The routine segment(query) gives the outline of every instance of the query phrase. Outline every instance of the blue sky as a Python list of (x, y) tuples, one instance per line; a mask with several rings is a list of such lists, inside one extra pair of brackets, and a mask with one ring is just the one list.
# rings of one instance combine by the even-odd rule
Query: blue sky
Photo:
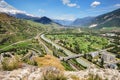
[(8, 3), (14, 7), (18, 9), (26, 12), (30, 14), (32, 14), (36, 16), (46, 16), (52, 18), (59, 19), (63, 19), (72, 20), (78, 18), (80, 18), (88, 16), (96, 16), (101, 14), (106, 13), (110, 11), (114, 10), (118, 8), (120, 8), (120, 0), (4, 0)]

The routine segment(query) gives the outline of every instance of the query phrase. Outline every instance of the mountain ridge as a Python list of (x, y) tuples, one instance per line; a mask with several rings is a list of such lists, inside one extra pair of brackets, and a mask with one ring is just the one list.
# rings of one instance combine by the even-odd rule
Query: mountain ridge
[(115, 10), (107, 13), (105, 14), (100, 15), (95, 18), (90, 24), (91, 25), (95, 24), (97, 25), (93, 27), (99, 28), (108, 27), (120, 27), (120, 8), (119, 8)]

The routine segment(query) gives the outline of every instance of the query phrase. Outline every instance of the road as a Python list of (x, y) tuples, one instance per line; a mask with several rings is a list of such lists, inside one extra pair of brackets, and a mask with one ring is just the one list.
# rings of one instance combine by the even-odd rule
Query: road
[(40, 33), (34, 38), (38, 40), (40, 46), (42, 44), (44, 46), (46, 53), (52, 55), (53, 52), (41, 41), (40, 37), (41, 33)]
[[(76, 53), (74, 53), (67, 49), (53, 42), (49, 39), (47, 39), (44, 35), (43, 33), (40, 37), (45, 41), (51, 44), (53, 45), (51, 46), (57, 47), (55, 48), (60, 49), (64, 51), (66, 55), (71, 56), (75, 56)], [(94, 64), (83, 58), (77, 58), (77, 60), (76, 58), (77, 62), (86, 67), (90, 67), (91, 65), (95, 65)]]
[(31, 39), (33, 38), (21, 41), (14, 43), (11, 44), (1, 49), (0, 50), (1, 51), (7, 48), (16, 44), (17, 44), (28, 41), (33, 40)]

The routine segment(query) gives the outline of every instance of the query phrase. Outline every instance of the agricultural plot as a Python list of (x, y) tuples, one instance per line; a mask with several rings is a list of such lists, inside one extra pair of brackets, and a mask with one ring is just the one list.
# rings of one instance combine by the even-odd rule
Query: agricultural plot
[(88, 53), (89, 52), (103, 49), (108, 46), (109, 42), (110, 41), (106, 38), (101, 37), (93, 35), (86, 34), (81, 33), (77, 34), (53, 34), (55, 35), (51, 34), (45, 36), (50, 39), (56, 43), (57, 43), (62, 46), (76, 53)]

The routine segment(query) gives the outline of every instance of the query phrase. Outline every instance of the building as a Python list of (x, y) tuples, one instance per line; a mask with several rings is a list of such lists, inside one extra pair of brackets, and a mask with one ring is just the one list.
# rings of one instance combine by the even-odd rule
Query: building
[(99, 56), (99, 52), (91, 52), (90, 54), (92, 57), (93, 58), (97, 56)]
[(102, 54), (101, 58), (105, 61), (103, 62), (111, 62), (115, 61), (115, 55), (113, 55), (108, 52), (105, 51), (100, 54)]

